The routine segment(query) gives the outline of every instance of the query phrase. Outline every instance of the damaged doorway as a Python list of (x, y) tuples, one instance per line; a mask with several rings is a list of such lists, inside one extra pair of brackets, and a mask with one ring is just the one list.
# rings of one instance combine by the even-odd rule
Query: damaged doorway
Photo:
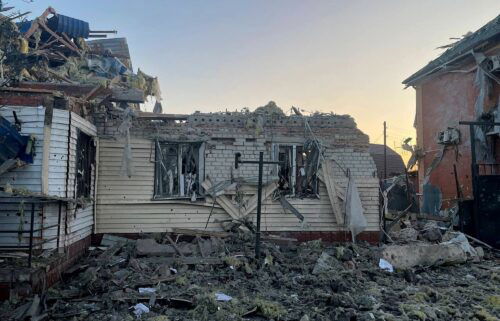
[(194, 201), (200, 196), (200, 177), (203, 176), (203, 143), (184, 143), (156, 142), (155, 172), (155, 190), (154, 199), (177, 198), (189, 198)]

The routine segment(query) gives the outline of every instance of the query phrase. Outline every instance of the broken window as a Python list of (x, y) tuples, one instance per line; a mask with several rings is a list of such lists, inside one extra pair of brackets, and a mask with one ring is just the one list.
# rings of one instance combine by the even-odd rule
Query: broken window
[(157, 142), (156, 147), (155, 176), (155, 198), (190, 198), (194, 201), (200, 194), (200, 178), (203, 174), (203, 143), (175, 143)]
[(92, 137), (79, 130), (77, 138), (76, 157), (76, 198), (91, 198), (92, 182), (92, 171), (95, 164), (95, 149), (94, 142)]
[(312, 196), (317, 197), (318, 193), (318, 182), (316, 174), (318, 166), (319, 156), (315, 147), (307, 143), (302, 146), (296, 145), (273, 145), (275, 159), (279, 160), (281, 164), (277, 166), (278, 179), (278, 189), (281, 191), (282, 195), (286, 195), (302, 197)]

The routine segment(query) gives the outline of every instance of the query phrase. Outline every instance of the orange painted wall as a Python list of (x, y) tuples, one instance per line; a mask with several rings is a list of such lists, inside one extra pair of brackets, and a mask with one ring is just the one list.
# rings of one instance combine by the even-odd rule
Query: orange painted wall
[[(422, 114), (416, 118), (421, 121), (417, 124), (417, 132), (419, 144), (425, 152), (425, 157), (420, 164), (419, 181), (422, 182), (425, 171), (429, 166), (440, 149), (442, 149), (442, 145), (437, 144), (437, 133), (449, 127), (459, 128), (461, 135), (461, 142), (458, 148), (458, 157), (453, 149), (448, 149), (439, 165), (435, 168), (430, 177), (430, 183), (440, 188), (443, 196), (443, 207), (448, 207), (457, 196), (453, 165), (457, 166), (458, 178), (464, 198), (472, 198), (471, 161), (469, 126), (459, 125), (459, 121), (475, 121), (474, 106), (478, 92), (474, 84), (475, 72), (468, 73), (447, 73), (428, 80), (419, 86), (421, 104), (417, 111)], [(500, 92), (500, 87), (496, 84), (492, 89), (491, 95), (486, 100), (486, 105), (490, 107), (495, 106)]]

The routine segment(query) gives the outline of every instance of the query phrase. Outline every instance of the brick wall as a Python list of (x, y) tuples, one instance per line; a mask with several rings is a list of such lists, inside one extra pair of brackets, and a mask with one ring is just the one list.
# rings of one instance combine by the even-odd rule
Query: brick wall
[[(236, 152), (241, 152), (243, 160), (257, 160), (260, 152), (264, 152), (264, 159), (269, 161), (273, 144), (303, 144), (307, 138), (316, 137), (324, 147), (326, 157), (335, 159), (337, 166), (335, 170), (337, 175), (343, 175), (348, 168), (355, 177), (373, 177), (377, 171), (372, 158), (369, 153), (369, 137), (358, 129), (352, 117), (345, 115), (336, 115), (330, 114), (305, 117), (299, 116), (290, 116), (286, 117), (258, 115), (251, 113), (212, 113), (208, 114), (196, 113), (188, 116), (186, 121), (171, 119), (153, 120), (142, 118), (135, 118), (131, 129), (131, 136), (139, 138), (155, 139), (175, 141), (202, 141), (206, 143), (205, 150), (205, 173), (217, 181), (241, 176), (257, 176), (257, 165), (246, 165), (234, 170), (234, 156)], [(117, 128), (121, 124), (123, 116), (117, 111), (112, 113), (94, 112), (95, 123), (98, 128), (99, 135), (107, 137), (112, 136), (118, 137)], [(265, 166), (265, 174), (270, 175), (271, 166)], [(306, 120), (308, 125), (311, 130), (306, 129)]]

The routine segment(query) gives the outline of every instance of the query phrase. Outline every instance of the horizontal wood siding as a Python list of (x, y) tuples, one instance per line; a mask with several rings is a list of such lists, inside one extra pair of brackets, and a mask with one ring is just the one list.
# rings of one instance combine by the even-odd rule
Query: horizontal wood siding
[[(68, 224), (68, 233), (66, 241), (66, 244), (71, 244), (91, 234), (93, 229), (94, 221), (94, 199), (84, 208), (77, 208), (76, 210), (74, 205), (69, 205), (68, 210)], [(96, 137), (97, 133), (95, 126), (86, 120), (74, 113), (71, 113), (71, 128), (70, 151), (69, 156), (70, 160), (69, 167), (68, 192), (68, 197), (72, 198), (76, 198), (76, 148), (77, 144), (78, 130), (82, 131), (89, 136)], [(94, 186), (95, 182), (95, 169), (92, 169), (92, 182), (91, 197), (93, 197)]]
[(23, 167), (0, 175), (0, 185), (4, 187), (7, 183), (16, 188), (20, 188), (35, 192), (41, 192), (41, 169), (43, 156), (42, 154), (44, 137), (43, 134), (45, 108), (31, 107), (0, 107), (0, 115), (7, 119), (12, 124), (16, 123), (12, 112), (15, 111), (21, 123), (21, 135), (32, 135), (36, 138), (35, 147), (36, 156), (35, 155), (33, 164), (29, 164)]
[[(185, 228), (204, 229), (211, 212), (212, 213), (207, 230), (220, 230), (220, 224), (214, 221), (226, 220), (230, 218), (218, 205), (212, 209), (210, 199), (193, 204), (188, 201), (152, 201), (154, 185), (154, 149), (150, 140), (131, 138), (135, 174), (131, 178), (120, 175), (121, 163), (123, 151), (123, 142), (118, 140), (100, 138), (100, 142), (96, 228), (96, 233), (121, 233), (160, 232), (172, 227)], [(320, 183), (320, 199), (302, 199), (292, 198), (288, 200), (305, 216), (305, 224), (301, 223), (293, 214), (286, 212), (278, 202), (267, 199), (263, 204), (262, 229), (269, 231), (336, 231), (343, 230), (336, 223), (325, 186)], [(378, 231), (378, 183), (376, 178), (356, 179), (364, 206), (369, 231)], [(347, 178), (339, 178), (338, 183), (344, 189), (347, 183)]]
[[(76, 128), (80, 128), (90, 135), (96, 136), (96, 129), (92, 124), (73, 113), (72, 118), (71, 134), (70, 175), (67, 187), (68, 153), (68, 138), (70, 118), (68, 111), (54, 109), (51, 128), (49, 164), (49, 195), (73, 198), (74, 194), (76, 135)], [(36, 139), (34, 163), (0, 175), (0, 187), (8, 183), (13, 187), (25, 189), (31, 192), (41, 193), (41, 176), (43, 157), (43, 134), (45, 107), (0, 107), (0, 114), (14, 124), (13, 110), (15, 110), (22, 126), (21, 134), (34, 135)], [(69, 245), (91, 234), (93, 223), (93, 205), (75, 211), (74, 206), (67, 206), (63, 204), (61, 210), (61, 232), (60, 245)], [(7, 230), (29, 229), (31, 209), (31, 204), (0, 204), (0, 222), (2, 229)], [(58, 223), (59, 207), (57, 203), (37, 205), (35, 215), (35, 229), (44, 226), (51, 226)], [(20, 239), (17, 234), (0, 234), (0, 244), (28, 245), (29, 234), (24, 234)], [(41, 240), (49, 239), (57, 236), (57, 227), (35, 233), (35, 244)], [(43, 248), (55, 248), (56, 240), (44, 244)], [(24, 208), (24, 216), (20, 216), (21, 208)]]

